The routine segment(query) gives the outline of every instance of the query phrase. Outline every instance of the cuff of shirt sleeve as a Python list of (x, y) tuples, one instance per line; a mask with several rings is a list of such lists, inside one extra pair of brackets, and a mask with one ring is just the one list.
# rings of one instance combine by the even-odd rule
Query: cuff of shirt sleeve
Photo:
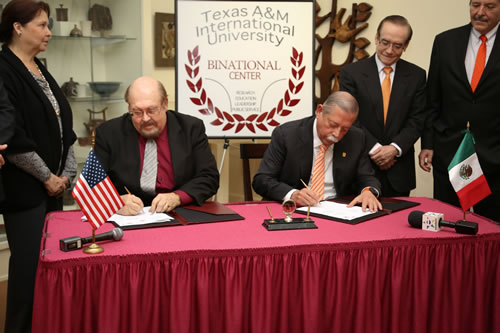
[(402, 149), (395, 143), (394, 142), (390, 144), (395, 147), (397, 149), (398, 153), (396, 156), (397, 157), (401, 157), (402, 153)]
[(179, 195), (181, 201), (181, 205), (187, 205), (192, 203), (193, 201), (192, 197), (185, 192), (181, 190), (177, 190), (172, 192), (175, 193), (178, 195)]
[(292, 194), (296, 191), (297, 191), (297, 189), (293, 189), (291, 190), (287, 193), (283, 199), (283, 201), (291, 199)]

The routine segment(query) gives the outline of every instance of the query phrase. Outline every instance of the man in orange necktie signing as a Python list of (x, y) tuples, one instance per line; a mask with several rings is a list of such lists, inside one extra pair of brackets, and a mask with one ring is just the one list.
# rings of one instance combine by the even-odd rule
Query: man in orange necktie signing
[[(358, 103), (348, 92), (336, 92), (329, 96), (326, 101), (318, 106), (313, 116), (286, 123), (276, 128), (273, 132), (271, 141), (253, 181), (253, 187), (256, 192), (265, 198), (278, 201), (292, 198), (298, 206), (313, 205), (323, 199), (333, 198), (339, 196), (352, 195), (356, 196), (349, 206), (361, 203), (363, 210), (376, 211), (383, 208), (377, 198), (380, 191), (380, 183), (374, 176), (374, 172), (367, 155), (366, 135), (358, 128), (351, 128), (358, 115)], [(300, 181), (304, 180), (306, 186)]]

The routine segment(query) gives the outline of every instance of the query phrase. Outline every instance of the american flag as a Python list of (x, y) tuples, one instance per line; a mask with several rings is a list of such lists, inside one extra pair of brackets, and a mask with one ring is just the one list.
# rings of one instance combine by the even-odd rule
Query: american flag
[(81, 174), (73, 190), (72, 194), (84, 214), (95, 230), (107, 221), (107, 219), (124, 206), (123, 202), (99, 161), (93, 150), (91, 150), (86, 161)]

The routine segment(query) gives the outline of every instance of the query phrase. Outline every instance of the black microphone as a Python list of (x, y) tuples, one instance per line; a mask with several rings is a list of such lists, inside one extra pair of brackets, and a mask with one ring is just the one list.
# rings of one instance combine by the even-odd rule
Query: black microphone
[[(422, 228), (424, 217), (426, 215), (428, 221), (432, 219), (432, 215), (437, 216), (438, 220), (437, 227), (450, 227), (455, 229), (457, 233), (473, 235), (477, 234), (478, 230), (478, 224), (474, 222), (470, 222), (461, 220), (457, 221), (456, 223), (443, 220), (441, 216), (443, 214), (431, 213), (425, 213), (421, 211), (412, 211), (408, 216), (408, 220), (409, 224), (413, 227), (422, 229), (426, 230), (439, 231), (439, 230), (430, 225), (428, 228)], [(432, 223), (432, 221), (428, 222), (423, 223)]]
[[(78, 236), (71, 236), (73, 237), (68, 237), (60, 240), (60, 250), (65, 252), (82, 248), (83, 245), (92, 242), (92, 236), (88, 237), (82, 238)], [(112, 231), (103, 233), (95, 236), (95, 241), (113, 240), (118, 241), (123, 237), (123, 230), (120, 228), (114, 228)]]

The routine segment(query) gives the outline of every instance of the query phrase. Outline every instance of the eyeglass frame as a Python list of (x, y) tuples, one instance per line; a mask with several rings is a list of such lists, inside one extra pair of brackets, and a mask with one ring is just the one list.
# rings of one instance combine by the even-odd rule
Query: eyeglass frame
[(391, 47), (394, 51), (400, 52), (404, 51), (404, 50), (407, 45), (407, 43), (399, 44), (401, 43), (394, 43), (387, 40), (378, 38), (378, 42), (384, 47), (387, 48)]
[(129, 112), (128, 112), (131, 117), (135, 117), (137, 119), (141, 119), (145, 117), (143, 116), (147, 113), (148, 117), (153, 118), (159, 115), (162, 110), (163, 112), (164, 104), (163, 102), (162, 105), (158, 108), (149, 109), (145, 111), (143, 111), (139, 109), (129, 110)]

